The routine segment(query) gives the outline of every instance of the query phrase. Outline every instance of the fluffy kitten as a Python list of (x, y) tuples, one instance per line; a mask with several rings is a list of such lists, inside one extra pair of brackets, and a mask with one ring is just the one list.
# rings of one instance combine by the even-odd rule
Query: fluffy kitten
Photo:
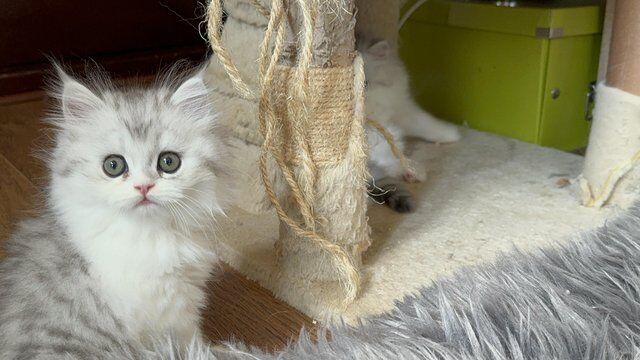
[[(408, 75), (402, 62), (386, 41), (371, 42), (365, 39), (358, 38), (358, 47), (363, 56), (367, 84), (366, 97), (366, 109), (368, 117), (381, 123), (394, 137), (398, 146), (404, 151), (403, 139), (408, 136), (439, 143), (454, 142), (461, 138), (457, 126), (439, 120), (423, 110), (416, 104), (411, 95)], [(369, 160), (369, 170), (374, 180), (370, 191), (375, 200), (385, 203), (395, 210), (401, 212), (409, 212), (414, 210), (415, 206), (412, 196), (398, 180), (402, 179), (408, 182), (418, 181), (415, 174), (404, 172), (398, 161), (393, 155), (386, 141), (375, 129), (368, 127), (367, 132), (370, 155)]]
[(6, 256), (0, 264), (0, 359), (44, 358), (103, 359), (115, 354), (129, 353), (135, 359), (140, 345), (170, 333), (182, 344), (199, 335), (200, 310), (205, 302), (204, 287), (216, 258), (208, 235), (214, 216), (223, 212), (229, 192), (228, 152), (200, 74), (177, 81), (175, 71), (151, 88), (117, 90), (99, 75), (83, 84), (59, 70), (60, 84), (52, 95), (59, 100), (59, 109), (49, 120), (55, 127), (55, 145), (47, 160), (51, 178), (46, 206), (39, 217), (22, 222), (6, 245)]

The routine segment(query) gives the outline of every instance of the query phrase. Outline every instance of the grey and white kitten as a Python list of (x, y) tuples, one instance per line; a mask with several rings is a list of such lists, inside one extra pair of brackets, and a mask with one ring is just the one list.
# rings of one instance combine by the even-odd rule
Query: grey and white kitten
[(22, 222), (6, 244), (6, 257), (0, 262), (0, 359), (106, 359), (129, 354), (133, 358), (154, 340), (171, 334), (178, 343), (185, 344), (199, 337), (200, 310), (205, 304), (205, 286), (216, 258), (209, 235), (214, 216), (222, 213), (229, 196), (229, 152), (200, 74), (179, 78), (174, 71), (150, 88), (115, 89), (104, 77), (95, 75), (83, 83), (59, 70), (59, 84), (52, 94), (58, 101), (58, 108), (48, 119), (55, 127), (55, 144), (47, 159), (51, 179), (44, 208), (39, 216)]
[[(456, 126), (438, 119), (426, 112), (414, 102), (410, 89), (409, 77), (402, 61), (387, 41), (372, 41), (362, 37), (357, 38), (358, 49), (363, 56), (367, 84), (366, 95), (366, 111), (368, 117), (381, 123), (394, 137), (399, 148), (404, 150), (404, 137), (413, 137), (428, 141), (441, 143), (454, 142), (460, 140), (460, 132)], [(412, 196), (401, 181), (414, 182), (421, 180), (415, 173), (405, 171), (393, 154), (385, 139), (374, 128), (366, 127), (369, 150), (369, 170), (374, 180), (370, 187), (370, 193), (376, 201), (383, 202), (398, 212), (412, 212), (415, 208), (415, 202)]]

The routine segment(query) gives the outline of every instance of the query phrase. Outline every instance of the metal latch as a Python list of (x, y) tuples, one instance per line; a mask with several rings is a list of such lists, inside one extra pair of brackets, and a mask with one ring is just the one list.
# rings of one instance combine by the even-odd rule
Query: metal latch
[(593, 81), (589, 83), (588, 88), (588, 93), (586, 94), (585, 113), (585, 120), (588, 121), (592, 121), (593, 117), (593, 110), (595, 105), (596, 91), (596, 81)]

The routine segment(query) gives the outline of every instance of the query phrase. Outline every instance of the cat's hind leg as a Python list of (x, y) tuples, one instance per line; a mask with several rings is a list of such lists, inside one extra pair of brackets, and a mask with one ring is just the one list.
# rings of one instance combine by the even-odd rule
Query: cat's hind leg
[(416, 104), (406, 105), (405, 110), (399, 115), (397, 119), (394, 119), (395, 125), (402, 129), (403, 133), (407, 136), (415, 137), (432, 142), (443, 143), (455, 142), (461, 139), (460, 129), (455, 125), (439, 119), (418, 107)]

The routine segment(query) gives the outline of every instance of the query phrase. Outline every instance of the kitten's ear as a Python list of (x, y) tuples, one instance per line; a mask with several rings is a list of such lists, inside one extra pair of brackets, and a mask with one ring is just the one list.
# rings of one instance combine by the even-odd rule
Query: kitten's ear
[(382, 40), (374, 43), (369, 47), (367, 51), (371, 54), (379, 58), (385, 58), (389, 55), (391, 51), (391, 47), (387, 40)]
[(62, 107), (65, 118), (70, 119), (84, 119), (93, 111), (103, 105), (102, 100), (89, 89), (66, 73), (59, 65), (55, 65), (56, 70), (61, 87), (60, 91)]
[(209, 103), (208, 102), (208, 92), (202, 76), (202, 72), (200, 72), (183, 82), (175, 91), (171, 97), (171, 102), (186, 111), (193, 112), (199, 112), (204, 110), (208, 110)]

